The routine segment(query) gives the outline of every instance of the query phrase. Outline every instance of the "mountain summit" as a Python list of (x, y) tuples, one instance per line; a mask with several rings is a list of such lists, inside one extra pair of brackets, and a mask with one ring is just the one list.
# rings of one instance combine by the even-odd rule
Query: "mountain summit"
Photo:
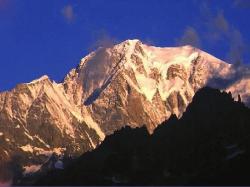
[[(168, 48), (163, 48), (145, 45), (140, 40), (127, 40), (121, 43), (108, 48), (99, 48), (82, 59), (79, 65), (68, 73), (61, 83), (57, 83), (44, 76), (29, 83), (19, 84), (11, 91), (0, 93), (0, 161), (10, 159), (16, 155), (20, 155), (25, 174), (39, 170), (44, 162), (54, 154), (60, 155), (65, 154), (76, 156), (93, 149), (101, 143), (106, 136), (127, 125), (133, 128), (145, 125), (149, 133), (153, 133), (154, 129), (173, 114), (180, 118), (197, 91), (215, 79), (227, 80), (234, 72), (234, 67), (202, 51), (191, 46), (187, 46)], [(249, 85), (250, 80), (243, 79), (223, 89), (231, 92), (235, 98), (244, 89), (248, 89), (245, 85)], [(243, 102), (248, 99), (250, 89), (244, 91)]]

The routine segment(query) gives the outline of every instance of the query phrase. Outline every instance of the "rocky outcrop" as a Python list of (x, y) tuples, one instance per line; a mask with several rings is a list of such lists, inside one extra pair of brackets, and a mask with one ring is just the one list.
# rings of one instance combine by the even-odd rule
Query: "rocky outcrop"
[(250, 109), (245, 107), (243, 103), (233, 100), (232, 95), (218, 90), (205, 87), (198, 91), (180, 120), (174, 116), (157, 127), (153, 135), (149, 136), (145, 127), (133, 129), (129, 127), (124, 128), (107, 137), (101, 145), (93, 151), (85, 154), (80, 157), (63, 170), (55, 170), (40, 178), (35, 185), (45, 185), (62, 186), (60, 185), (91, 186), (95, 185), (100, 186), (106, 185), (110, 186), (114, 185), (119, 186), (161, 186), (176, 185), (180, 186), (197, 185), (209, 185), (214, 186), (218, 185), (222, 186), (227, 185), (249, 185), (250, 181), (248, 169), (250, 162), (250, 128), (249, 124), (250, 116)]
[(46, 76), (27, 84), (21, 84), (11, 91), (2, 94), (3, 102), (2, 109), (0, 113), (0, 148), (1, 146), (0, 155), (1, 162), (11, 159), (14, 156), (20, 156), (22, 166), (28, 166), (41, 164), (47, 160), (49, 156), (54, 153), (59, 154), (69, 153), (75, 155), (82, 153), (95, 148), (104, 138), (104, 133), (102, 136), (91, 124), (91, 122), (84, 120), (81, 114), (81, 110), (71, 103), (67, 97), (62, 86), (50, 81), (48, 77)]
[[(128, 40), (109, 48), (100, 48), (83, 58), (78, 66), (70, 71), (61, 83), (56, 83), (45, 76), (26, 84), (21, 84), (12, 90), (0, 94), (0, 156), (1, 162), (17, 154), (22, 156), (22, 166), (27, 169), (34, 165), (42, 165), (53, 153), (77, 155), (93, 149), (101, 143), (105, 137), (124, 126), (137, 127), (145, 126), (151, 134), (157, 126), (174, 114), (180, 118), (197, 91), (215, 78), (227, 79), (232, 74), (232, 66), (198, 49), (188, 46), (169, 48), (160, 48), (143, 44), (138, 40)], [(231, 89), (233, 97), (248, 81), (244, 83), (240, 83), (234, 86), (235, 90)], [(243, 101), (247, 100), (248, 91), (244, 93)]]

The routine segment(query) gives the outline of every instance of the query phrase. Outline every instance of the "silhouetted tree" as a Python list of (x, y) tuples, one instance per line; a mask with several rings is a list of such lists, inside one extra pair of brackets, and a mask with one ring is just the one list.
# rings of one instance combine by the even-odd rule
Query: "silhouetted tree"
[(238, 94), (238, 102), (241, 103), (242, 102), (240, 94)]
[(145, 127), (133, 129), (129, 127), (124, 128), (107, 137), (99, 147), (91, 152), (86, 153), (79, 158), (73, 161), (65, 170), (59, 171), (54, 171), (41, 178), (36, 184), (39, 185), (150, 185), (250, 185), (250, 176), (249, 172), (250, 158), (250, 109), (246, 107), (241, 103), (235, 102), (230, 94), (215, 89), (207, 88), (203, 88), (196, 93), (191, 104), (190, 104), (180, 120), (174, 115), (167, 121), (158, 126), (152, 135), (149, 135)]

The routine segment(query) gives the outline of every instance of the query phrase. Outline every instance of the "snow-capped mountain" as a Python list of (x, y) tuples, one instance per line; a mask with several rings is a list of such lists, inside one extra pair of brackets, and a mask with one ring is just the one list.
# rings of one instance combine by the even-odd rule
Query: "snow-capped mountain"
[[(136, 127), (145, 125), (151, 134), (157, 126), (174, 114), (180, 118), (197, 90), (206, 85), (215, 78), (228, 79), (234, 71), (232, 66), (198, 49), (188, 46), (169, 48), (163, 48), (145, 45), (138, 40), (128, 40), (108, 48), (100, 48), (83, 58), (77, 68), (71, 70), (61, 83), (57, 83), (44, 76), (29, 83), (21, 84), (12, 90), (0, 94), (0, 160), (7, 160), (16, 155), (21, 155), (26, 174), (31, 167), (39, 169), (52, 153), (76, 155), (93, 149), (108, 135), (126, 125)], [(250, 91), (250, 79), (243, 79), (225, 89), (231, 91), (234, 97), (241, 93), (243, 101), (247, 101)]]

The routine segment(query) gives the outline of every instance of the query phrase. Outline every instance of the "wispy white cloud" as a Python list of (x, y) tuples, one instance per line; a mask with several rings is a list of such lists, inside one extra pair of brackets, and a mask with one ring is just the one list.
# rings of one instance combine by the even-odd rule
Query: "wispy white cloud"
[(190, 26), (188, 26), (185, 30), (183, 34), (180, 38), (176, 39), (177, 45), (191, 45), (195, 47), (201, 47), (201, 43), (200, 38), (198, 32), (195, 30), (196, 29)]
[(99, 47), (105, 47), (103, 48), (111, 47), (117, 43), (118, 43), (118, 40), (110, 35), (106, 30), (102, 29), (99, 30), (92, 33), (92, 35), (93, 41), (89, 48), (89, 50), (93, 50)]
[(152, 45), (156, 46), (157, 44), (155, 42), (152, 38), (146, 37), (148, 38), (146, 38), (142, 40), (141, 39), (142, 43), (143, 43), (147, 45)]
[[(227, 43), (229, 49), (226, 53), (226, 60), (231, 63), (237, 65), (243, 61), (243, 56), (246, 52), (247, 46), (241, 33), (226, 17), (223, 10), (217, 10), (217, 12), (212, 12), (210, 8), (211, 4), (211, 1), (203, 1), (200, 6), (200, 12), (201, 14), (200, 21), (192, 26), (188, 26), (185, 30), (183, 35), (177, 40), (177, 44), (181, 45), (185, 44), (189, 44), (197, 47), (201, 47), (201, 41), (208, 42), (212, 45), (217, 46), (218, 42), (222, 42)], [(235, 0), (234, 3), (239, 4), (246, 6), (250, 4), (250, 0)], [(198, 30), (201, 32), (197, 31), (197, 28), (203, 28)]]
[[(202, 34), (204, 40), (211, 42), (212, 45), (217, 46), (218, 42), (222, 42), (227, 43), (229, 49), (226, 53), (226, 61), (232, 63), (234, 68), (234, 72), (231, 76), (226, 79), (214, 79), (208, 84), (211, 86), (217, 86), (221, 88), (225, 88), (242, 79), (243, 78), (250, 78), (250, 68), (248, 64), (243, 63), (243, 56), (247, 49), (247, 45), (241, 32), (227, 19), (222, 10), (218, 10), (218, 11), (214, 13), (210, 10), (209, 1), (204, 2), (201, 7), (202, 18), (201, 22), (203, 23), (204, 33)], [(233, 5), (241, 6), (245, 8), (250, 4), (250, 0), (235, 0)]]
[(234, 28), (231, 30), (228, 37), (230, 41), (230, 49), (227, 57), (229, 62), (233, 63), (238, 66), (239, 65), (242, 63), (243, 59), (243, 53), (244, 53), (246, 48), (246, 44), (244, 42), (243, 37), (240, 31)]
[(206, 40), (215, 44), (220, 40), (228, 42), (229, 47), (229, 51), (226, 55), (227, 57), (227, 61), (234, 64), (238, 64), (242, 62), (243, 60), (243, 56), (246, 46), (242, 35), (240, 31), (231, 24), (229, 20), (225, 17), (224, 12), (220, 10), (215, 14), (212, 14), (210, 10), (208, 5), (204, 6), (204, 4), (201, 10), (203, 13), (203, 18), (205, 21), (205, 30), (206, 28), (205, 35), (204, 34)]
[(217, 42), (222, 39), (223, 39), (225, 35), (229, 32), (230, 28), (230, 24), (226, 18), (225, 19), (224, 12), (221, 10), (217, 11), (215, 14), (211, 12), (210, 8), (208, 3), (204, 2), (203, 2), (200, 7), (201, 17), (201, 22), (203, 23), (203, 27), (205, 30), (205, 35), (209, 42)]
[(61, 11), (62, 15), (67, 23), (72, 23), (75, 19), (75, 14), (74, 9), (72, 5), (67, 5), (63, 7)]
[(250, 8), (250, 1), (248, 0), (234, 0), (234, 1), (233, 5), (238, 8)]
[(229, 24), (225, 17), (223, 12), (221, 11), (219, 11), (212, 21), (212, 25), (218, 30), (221, 32), (225, 32), (224, 33), (228, 32), (229, 28)]
[(3, 10), (5, 10), (9, 8), (10, 2), (12, 0), (0, 0), (0, 11)]

